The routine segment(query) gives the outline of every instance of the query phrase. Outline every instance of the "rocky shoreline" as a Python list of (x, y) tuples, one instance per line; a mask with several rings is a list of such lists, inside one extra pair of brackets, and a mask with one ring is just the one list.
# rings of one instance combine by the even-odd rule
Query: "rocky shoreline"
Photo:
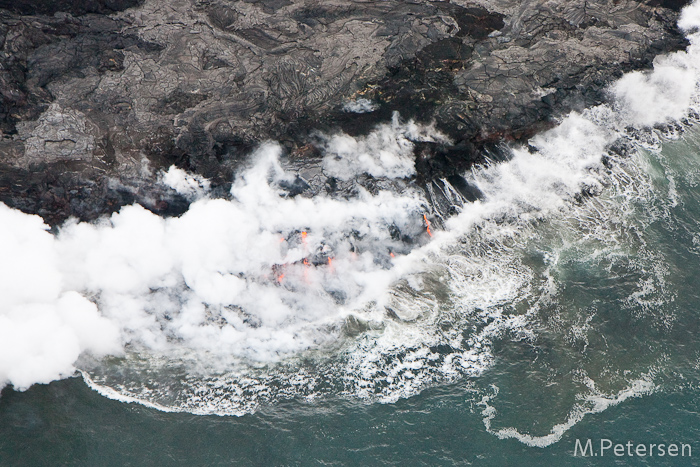
[(416, 143), (416, 183), (424, 184), (441, 177), (454, 177), (506, 142), (521, 141), (554, 124), (558, 116), (605, 101), (607, 85), (627, 71), (650, 68), (654, 57), (688, 45), (675, 24), (684, 0), (521, 1), (485, 0), (440, 2), (267, 0), (230, 1), (220, 0), (85, 0), (70, 2), (0, 0), (0, 201), (57, 225), (72, 216), (88, 221), (134, 201), (161, 215), (175, 215), (187, 209), (188, 200), (156, 182), (158, 171), (173, 164), (211, 179), (215, 190), (225, 192), (241, 162), (258, 143), (269, 139), (280, 141), (294, 159), (319, 158), (318, 132), (362, 135), (398, 111), (402, 118), (431, 123), (448, 136), (453, 144)]

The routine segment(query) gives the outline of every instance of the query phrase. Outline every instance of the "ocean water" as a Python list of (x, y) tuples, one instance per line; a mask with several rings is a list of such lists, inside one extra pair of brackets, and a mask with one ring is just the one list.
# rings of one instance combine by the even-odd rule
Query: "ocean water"
[[(229, 199), (211, 199), (207, 181), (174, 168), (162, 175), (162, 183), (192, 198), (192, 208), (180, 218), (162, 219), (135, 205), (95, 224), (67, 223), (52, 235), (38, 218), (0, 206), (0, 383), (7, 385), (0, 396), (0, 465), (700, 465), (699, 417), (700, 361), (700, 135), (698, 112), (700, 72), (700, 4), (685, 10), (681, 22), (693, 45), (686, 51), (657, 59), (653, 72), (628, 74), (610, 88), (611, 103), (563, 117), (557, 127), (533, 138), (527, 147), (512, 147), (506, 160), (490, 162), (463, 175), (480, 199), (470, 203), (445, 179), (422, 191), (405, 181), (413, 172), (413, 142), (445, 140), (437, 129), (395, 117), (361, 138), (328, 134), (321, 160), (299, 166), (272, 143), (259, 147), (234, 182)], [(602, 441), (645, 446), (646, 454), (599, 449)], [(313, 198), (288, 194), (300, 176), (318, 193)], [(322, 189), (330, 177), (353, 196), (332, 196)], [(673, 443), (691, 448), (683, 457), (658, 449)], [(576, 447), (590, 439), (593, 449), (584, 456)]]

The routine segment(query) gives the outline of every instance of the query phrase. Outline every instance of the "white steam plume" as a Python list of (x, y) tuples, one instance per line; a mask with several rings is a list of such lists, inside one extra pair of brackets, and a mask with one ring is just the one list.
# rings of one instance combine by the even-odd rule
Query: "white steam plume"
[(684, 117), (696, 95), (700, 73), (700, 4), (696, 1), (682, 10), (678, 25), (687, 35), (691, 45), (686, 50), (655, 58), (653, 72), (632, 72), (625, 75), (613, 85), (611, 89), (617, 103), (622, 124), (647, 127)]
[(415, 174), (415, 162), (413, 156), (414, 141), (448, 143), (447, 137), (435, 129), (432, 125), (428, 126), (420, 125), (412, 121), (405, 123), (400, 122), (398, 113), (394, 112), (391, 124), (381, 124), (366, 137), (356, 138), (343, 134), (334, 135), (327, 140), (325, 149), (326, 153), (323, 162), (323, 169), (326, 174), (343, 180), (350, 180), (363, 173), (376, 177), (402, 178), (411, 176)]
[(60, 261), (56, 253), (56, 241), (38, 216), (29, 216), (0, 204), (0, 256), (4, 260), (0, 269), (0, 386), (10, 383), (19, 389), (24, 389), (37, 382), (46, 383), (75, 372), (74, 363), (82, 351), (89, 351), (95, 355), (116, 354), (121, 352), (118, 328), (115, 324), (100, 316), (95, 305), (76, 292), (66, 291), (63, 286), (59, 265)]
[[(400, 196), (384, 190), (372, 195), (360, 187), (354, 199), (287, 197), (281, 185), (294, 179), (280, 165), (281, 148), (275, 144), (266, 144), (252, 154), (253, 164), (239, 175), (231, 190), (231, 200), (205, 198), (208, 181), (173, 168), (163, 175), (162, 182), (195, 201), (182, 217), (164, 219), (138, 206), (130, 206), (93, 224), (68, 221), (54, 237), (38, 217), (26, 215), (0, 204), (0, 238), (4, 261), (0, 274), (0, 386), (9, 383), (21, 390), (36, 382), (47, 382), (74, 373), (73, 363), (83, 351), (98, 356), (123, 353), (124, 345), (163, 353), (178, 348), (256, 360), (270, 360), (317, 345), (333, 337), (319, 329), (382, 292), (395, 277), (390, 254), (406, 250), (406, 245), (392, 236), (389, 227), (415, 238), (423, 232), (424, 200), (410, 189)], [(407, 124), (396, 131), (402, 135), (417, 129)], [(365, 144), (366, 151), (377, 149)]]
[(168, 171), (162, 174), (161, 181), (164, 185), (168, 186), (181, 195), (191, 200), (203, 197), (210, 190), (210, 182), (200, 175), (190, 174), (185, 171), (174, 166), (171, 166)]
[(379, 107), (377, 104), (368, 99), (364, 98), (361, 98), (356, 100), (345, 103), (342, 109), (347, 112), (358, 113), (367, 113), (372, 112), (378, 109)]

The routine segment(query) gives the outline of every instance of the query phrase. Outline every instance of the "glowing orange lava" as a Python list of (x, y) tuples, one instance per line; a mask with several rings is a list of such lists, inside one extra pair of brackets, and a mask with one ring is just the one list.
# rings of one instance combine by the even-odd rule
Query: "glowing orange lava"
[(309, 284), (309, 280), (308, 276), (309, 272), (308, 271), (309, 263), (307, 259), (305, 257), (303, 260), (303, 264), (305, 265), (304, 272), (304, 281)]
[(426, 224), (426, 229), (429, 236), (432, 237), (431, 229), (430, 228), (431, 224), (430, 222), (427, 218), (426, 214), (423, 214), (423, 217)]
[(308, 246), (307, 243), (307, 233), (306, 231), (302, 231), (301, 233), (301, 237), (302, 241), (304, 254), (306, 254)]

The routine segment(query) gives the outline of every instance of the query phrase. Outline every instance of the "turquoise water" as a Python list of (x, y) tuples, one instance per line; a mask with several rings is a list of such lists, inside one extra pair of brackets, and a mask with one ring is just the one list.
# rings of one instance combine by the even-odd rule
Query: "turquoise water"
[[(361, 397), (356, 391), (320, 390), (311, 397), (293, 396), (263, 401), (255, 411), (238, 417), (166, 412), (104, 398), (78, 378), (34, 386), (22, 393), (6, 388), (0, 398), (0, 465), (626, 465), (699, 465), (700, 459), (700, 258), (700, 133), (695, 126), (681, 133), (659, 132), (630, 136), (639, 149), (629, 157), (613, 157), (599, 176), (603, 183), (596, 196), (570, 200), (566, 207), (520, 224), (520, 233), (497, 237), (485, 228), (480, 235), (469, 234), (443, 261), (435, 261), (434, 277), (445, 277), (450, 286), (443, 296), (439, 285), (426, 285), (424, 294), (436, 297), (441, 324), (428, 316), (424, 325), (445, 331), (445, 342), (455, 342), (455, 333), (463, 335), (454, 346), (484, 345), (489, 354), (482, 371), (428, 378), (412, 393), (397, 398)], [(504, 282), (514, 277), (517, 283), (484, 313), (462, 305), (460, 290), (481, 291), (478, 279), (467, 283), (453, 271), (469, 266), (460, 261), (481, 248), (497, 267), (494, 276)], [(615, 457), (610, 450), (604, 457), (574, 457), (575, 441), (591, 439), (596, 447), (602, 437), (617, 443), (690, 443), (693, 457)], [(479, 342), (472, 338), (492, 323), (502, 323)], [(100, 371), (122, 376), (122, 361)], [(459, 353), (438, 342), (433, 349), (435, 354)], [(435, 372), (428, 366), (401, 380)], [(395, 353), (386, 360), (405, 358)], [(324, 357), (325, 366), (335, 362)]]

